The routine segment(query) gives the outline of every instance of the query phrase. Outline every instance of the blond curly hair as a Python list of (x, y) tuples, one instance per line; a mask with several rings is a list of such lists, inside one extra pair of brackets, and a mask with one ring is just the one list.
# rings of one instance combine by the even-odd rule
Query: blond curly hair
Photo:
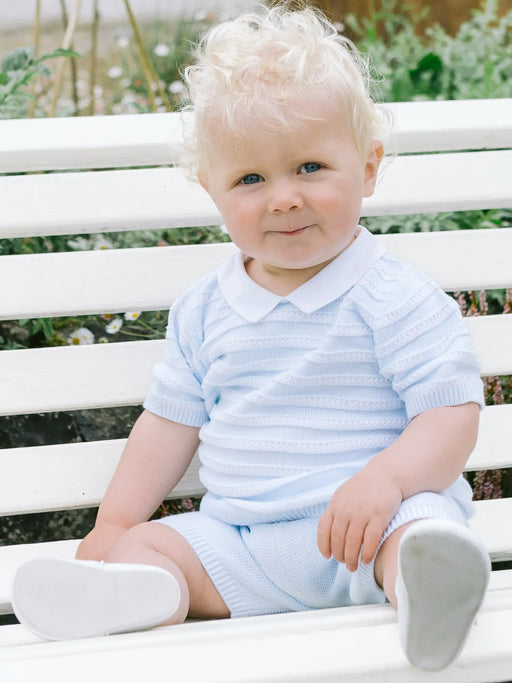
[(341, 106), (344, 114), (339, 125), (349, 125), (363, 161), (366, 157), (374, 140), (381, 139), (390, 122), (386, 110), (376, 106), (369, 94), (369, 71), (367, 63), (350, 40), (338, 33), (336, 29), (319, 10), (307, 6), (297, 10), (291, 9), (288, 2), (272, 7), (260, 7), (258, 11), (244, 15), (213, 27), (196, 47), (196, 63), (186, 69), (184, 75), (190, 94), (191, 104), (185, 109), (188, 114), (184, 119), (185, 151), (183, 162), (193, 177), (197, 177), (207, 162), (210, 143), (226, 133), (230, 143), (244, 138), (248, 133), (248, 124), (273, 131), (298, 129), (306, 117), (301, 110), (303, 100), (324, 102), (333, 107)]

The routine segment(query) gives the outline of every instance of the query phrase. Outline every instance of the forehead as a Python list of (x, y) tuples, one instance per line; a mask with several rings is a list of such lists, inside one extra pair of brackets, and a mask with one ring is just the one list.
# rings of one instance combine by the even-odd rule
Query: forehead
[(244, 112), (231, 122), (211, 118), (206, 132), (203, 148), (209, 168), (237, 161), (248, 161), (269, 154), (283, 158), (307, 155), (308, 151), (331, 146), (337, 140), (353, 138), (345, 107), (319, 102), (309, 102), (293, 109), (289, 118), (281, 117), (265, 116), (265, 112), (252, 110)]

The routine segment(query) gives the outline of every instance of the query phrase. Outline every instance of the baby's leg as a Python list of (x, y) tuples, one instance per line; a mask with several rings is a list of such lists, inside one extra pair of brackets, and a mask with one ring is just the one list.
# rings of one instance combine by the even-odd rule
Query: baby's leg
[(224, 602), (191, 546), (180, 533), (165, 525), (148, 522), (137, 525), (122, 535), (113, 545), (105, 560), (110, 563), (123, 563), (146, 564), (163, 568), (172, 574), (178, 581), (182, 594), (180, 609), (166, 623), (178, 623), (184, 620), (187, 616), (205, 618), (228, 618), (230, 613)]
[(397, 607), (396, 592), (396, 583), (398, 568), (398, 550), (401, 539), (406, 530), (416, 522), (411, 522), (400, 527), (389, 536), (379, 549), (375, 562), (374, 568), (375, 578), (378, 585), (385, 590), (387, 599), (395, 608)]
[(229, 617), (229, 611), (187, 541), (176, 531), (163, 525), (147, 523), (135, 526), (120, 536), (111, 548), (105, 562), (43, 559), (28, 562), (19, 569), (13, 584), (12, 599), (14, 611), (21, 623), (41, 637), (53, 640), (86, 637), (144, 629), (159, 625), (181, 623), (188, 614), (206, 617)]
[(390, 602), (397, 607), (400, 638), (405, 652), (411, 662), (421, 668), (429, 670), (439, 670), (450, 664), (461, 651), (485, 592), (490, 570), (490, 560), (485, 548), (464, 525), (446, 520), (427, 519), (415, 522), (399, 528), (385, 540), (375, 561), (375, 576), (377, 583), (383, 587)]

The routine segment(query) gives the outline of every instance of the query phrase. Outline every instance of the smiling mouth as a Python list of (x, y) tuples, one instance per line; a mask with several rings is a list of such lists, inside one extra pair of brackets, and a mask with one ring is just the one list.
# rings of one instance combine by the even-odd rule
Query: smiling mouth
[(279, 234), (290, 236), (298, 235), (302, 233), (310, 227), (311, 226), (303, 226), (305, 227), (295, 229), (293, 230), (289, 230), (275, 231)]

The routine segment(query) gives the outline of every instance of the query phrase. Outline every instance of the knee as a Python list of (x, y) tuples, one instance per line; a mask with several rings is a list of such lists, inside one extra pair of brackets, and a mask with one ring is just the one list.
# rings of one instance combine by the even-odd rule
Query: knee
[(151, 547), (151, 527), (153, 526), (149, 521), (135, 525), (123, 533), (114, 541), (105, 558), (105, 562), (128, 562), (133, 561), (134, 556), (137, 556), (141, 547)]

